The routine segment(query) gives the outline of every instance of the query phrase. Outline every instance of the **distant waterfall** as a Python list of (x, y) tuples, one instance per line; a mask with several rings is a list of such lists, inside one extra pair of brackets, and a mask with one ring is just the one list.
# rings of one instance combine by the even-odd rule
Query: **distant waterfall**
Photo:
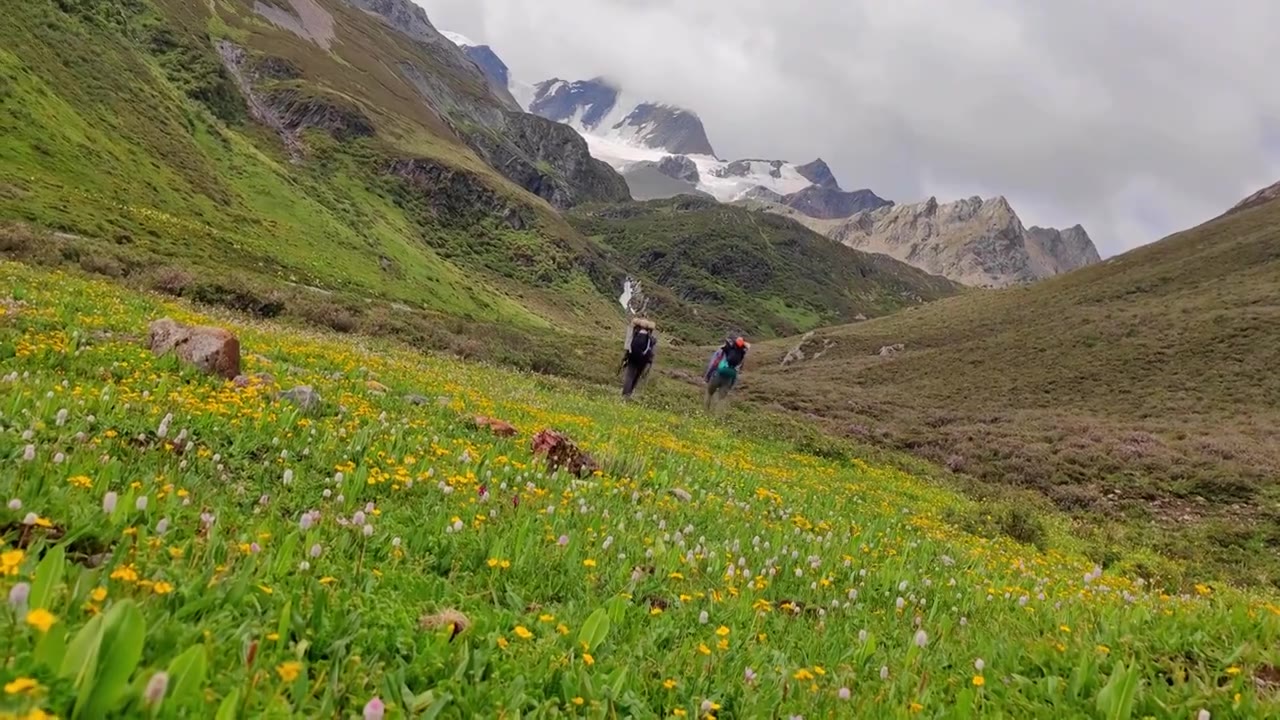
[(643, 316), (648, 308), (648, 301), (642, 290), (640, 281), (629, 277), (623, 283), (622, 292), (618, 299), (625, 312), (630, 316)]
[(630, 304), (636, 290), (638, 290), (638, 283), (634, 285), (632, 280), (629, 278), (624, 281), (623, 286), (622, 293), (619, 298), (619, 302), (626, 311), (631, 312)]

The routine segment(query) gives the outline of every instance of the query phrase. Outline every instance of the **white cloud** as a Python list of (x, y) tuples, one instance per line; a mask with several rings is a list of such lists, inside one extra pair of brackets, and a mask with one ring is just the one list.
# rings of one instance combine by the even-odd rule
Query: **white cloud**
[(868, 187), (899, 202), (973, 194), (1005, 194), (1029, 225), (1086, 225), (1105, 255), (1122, 251), (1215, 216), (1248, 193), (1280, 178), (1280, 90), (1274, 69), (1280, 66), (1280, 3), (1269, 0), (1234, 0), (1226, 6), (1192, 0), (1077, 0), (1070, 2), (1010, 0), (806, 0), (419, 0), (436, 25), (491, 44), (519, 78), (611, 76), (635, 94), (692, 108), (702, 116), (716, 150), (725, 157), (826, 158), (846, 188)]

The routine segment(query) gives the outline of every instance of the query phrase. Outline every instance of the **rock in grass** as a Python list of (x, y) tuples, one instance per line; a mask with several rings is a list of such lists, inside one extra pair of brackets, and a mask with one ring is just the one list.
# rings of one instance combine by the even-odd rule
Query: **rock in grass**
[(514, 426), (507, 422), (496, 418), (492, 418), (478, 415), (474, 417), (474, 422), (477, 427), (487, 428), (494, 434), (500, 437), (512, 437), (518, 434), (518, 430)]
[(692, 496), (688, 491), (681, 488), (672, 488), (669, 492), (674, 496), (683, 502), (687, 503), (692, 501)]
[(450, 641), (467, 630), (470, 625), (470, 620), (459, 611), (451, 609), (445, 609), (438, 612), (425, 615), (420, 619), (420, 627), (425, 630), (436, 631), (446, 628), (450, 629)]
[(310, 386), (297, 386), (280, 394), (280, 398), (293, 403), (299, 407), (303, 412), (310, 412), (318, 408), (322, 401), (321, 395)]
[(402, 397), (406, 402), (412, 405), (419, 406), (424, 406), (430, 403), (429, 398), (421, 395), (413, 394), (409, 394)]
[(268, 373), (256, 373), (252, 375), (239, 375), (234, 378), (233, 383), (236, 387), (243, 388), (251, 386), (268, 386), (276, 384), (275, 377)]
[(600, 469), (599, 465), (590, 455), (578, 448), (573, 441), (561, 433), (548, 429), (538, 433), (532, 440), (532, 451), (536, 454), (546, 455), (548, 466), (553, 470), (562, 468), (574, 475), (580, 477), (591, 474)]
[(172, 353), (183, 363), (197, 368), (203, 372), (231, 379), (240, 375), (240, 343), (234, 334), (222, 328), (199, 326), (186, 326), (168, 317), (152, 322), (149, 328), (149, 347), (155, 355), (160, 356)]

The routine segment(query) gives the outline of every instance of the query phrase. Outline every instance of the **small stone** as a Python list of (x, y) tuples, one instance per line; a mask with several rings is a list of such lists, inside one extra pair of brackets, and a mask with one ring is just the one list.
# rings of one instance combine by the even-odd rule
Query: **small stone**
[(303, 412), (310, 412), (318, 408), (322, 401), (321, 395), (310, 386), (304, 386), (295, 387), (280, 394), (280, 398), (293, 403), (299, 407)]

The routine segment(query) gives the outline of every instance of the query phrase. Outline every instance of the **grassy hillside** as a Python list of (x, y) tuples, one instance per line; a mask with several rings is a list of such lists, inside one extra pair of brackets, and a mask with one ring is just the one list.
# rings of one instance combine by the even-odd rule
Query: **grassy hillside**
[(607, 207), (584, 206), (571, 213), (568, 220), (584, 234), (619, 253), (621, 261), (647, 283), (668, 290), (670, 295), (654, 297), (653, 311), (666, 326), (713, 341), (719, 333), (736, 330), (759, 336), (788, 335), (825, 325), (852, 321), (858, 315), (875, 316), (955, 293), (959, 286), (883, 256), (859, 252), (830, 241), (789, 220), (689, 196)]
[[(557, 165), (521, 155), (511, 142), (568, 153), (560, 161), (584, 200), (609, 195), (598, 164), (557, 134), (571, 131), (535, 118), (512, 121), (474, 68), (464, 73), (453, 57), (343, 0), (287, 0), (269, 6), (244, 0), (196, 3), (173, 0), (39, 0), (19, 4), (0, 19), (0, 222), (12, 236), (15, 221), (36, 229), (43, 262), (57, 260), (209, 302), (302, 315), (332, 326), (383, 329), (364, 306), (367, 301), (545, 336), (549, 331), (577, 336), (559, 345), (618, 332), (622, 313), (616, 301), (631, 256), (586, 239), (540, 198), (505, 178), (472, 151), (473, 145), (513, 174)], [(777, 282), (764, 299), (769, 316), (738, 302), (695, 323), (686, 303), (676, 302), (672, 330), (707, 339), (727, 326), (744, 325), (781, 332), (818, 323), (820, 298), (790, 297)], [(859, 276), (801, 268), (793, 285), (858, 285)], [(862, 304), (883, 312), (908, 302), (877, 291)], [(906, 292), (934, 296), (933, 279), (905, 274)], [(687, 290), (683, 277), (675, 288), (649, 287), (656, 298), (671, 299)], [(297, 292), (298, 288), (316, 288), (321, 309)], [(531, 187), (549, 185), (530, 175)]]
[[(1198, 586), (1180, 596), (1119, 570), (1102, 573), (1076, 552), (1070, 528), (1046, 516), (1048, 550), (967, 534), (947, 518), (991, 510), (901, 472), (792, 445), (759, 428), (631, 404), (574, 383), (432, 358), (379, 343), (194, 314), (191, 307), (6, 262), (0, 268), (0, 419), (0, 552), (6, 651), (4, 711), (79, 716), (349, 717), (386, 707), (386, 717), (1086, 717), (1275, 717), (1280, 608), (1274, 595)], [(164, 316), (230, 326), (241, 336), (248, 372), (271, 374), (246, 388), (192, 373), (151, 354), (134, 339), (151, 319)], [(601, 461), (601, 472), (581, 480), (550, 472), (529, 451), (531, 435), (548, 426), (567, 432)], [(305, 416), (274, 392), (310, 384), (324, 397), (319, 411)], [(475, 427), (474, 414), (507, 419), (519, 429), (511, 439)]]
[[(615, 287), (607, 273), (587, 269), (605, 264), (599, 251), (573, 232), (548, 206), (507, 182), (474, 156), (392, 70), (398, 60), (433, 70), (432, 58), (373, 17), (339, 2), (324, 3), (335, 19), (337, 37), (330, 51), (265, 21), (245, 2), (198, 3), (133, 0), (79, 3), (38, 0), (9, 8), (0, 20), (0, 75), (4, 80), (0, 119), (0, 216), (90, 238), (95, 262), (117, 264), (128, 270), (169, 264), (223, 277), (237, 272), (268, 284), (297, 283), (433, 309), (464, 317), (536, 327), (554, 324), (581, 329), (614, 322), (618, 312), (596, 285)], [(297, 163), (276, 134), (250, 120), (239, 92), (213, 49), (218, 39), (270, 51), (252, 57), (302, 79), (289, 81), (277, 101), (300, 112), (351, 110), (373, 127), (373, 136), (336, 136), (322, 129), (300, 127), (304, 157)], [(439, 211), (410, 184), (385, 172), (396, 158), (422, 158), (457, 171), (452, 185), (470, 192), (473, 204), (507, 203), (524, 215), (524, 230)]]
[[(833, 429), (907, 450), (992, 483), (1032, 488), (1087, 520), (1090, 532), (1143, 542), (1180, 561), (1201, 563), (1218, 575), (1249, 583), (1280, 584), (1280, 399), (1280, 203), (1274, 202), (1219, 219), (1098, 265), (1026, 288), (968, 294), (871, 322), (818, 332), (810, 346), (832, 345), (821, 358), (781, 367), (781, 358), (796, 340), (758, 347), (756, 368), (748, 392), (757, 400), (826, 419)], [(905, 351), (880, 358), (880, 347), (902, 343)]]

